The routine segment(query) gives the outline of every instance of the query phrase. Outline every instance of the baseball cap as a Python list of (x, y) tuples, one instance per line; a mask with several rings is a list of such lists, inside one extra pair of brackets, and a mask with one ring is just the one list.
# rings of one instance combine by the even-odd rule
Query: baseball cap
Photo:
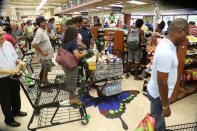
[(42, 16), (40, 16), (36, 18), (36, 21), (37, 25), (38, 25), (43, 22), (46, 22), (46, 19)]

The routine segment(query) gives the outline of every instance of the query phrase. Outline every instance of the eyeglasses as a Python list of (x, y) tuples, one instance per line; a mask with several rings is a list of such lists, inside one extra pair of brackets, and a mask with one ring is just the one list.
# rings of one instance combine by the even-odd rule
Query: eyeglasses
[(0, 33), (0, 36), (4, 36), (6, 34), (4, 33)]

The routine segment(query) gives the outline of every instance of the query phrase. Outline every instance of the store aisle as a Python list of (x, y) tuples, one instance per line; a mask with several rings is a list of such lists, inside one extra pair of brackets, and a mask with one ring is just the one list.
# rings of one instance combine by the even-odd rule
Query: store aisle
[[(87, 111), (91, 116), (91, 118), (88, 125), (82, 125), (80, 121), (75, 122), (48, 128), (37, 130), (40, 131), (93, 131), (125, 131), (122, 127), (121, 121), (118, 119), (108, 119), (99, 113), (98, 107), (94, 107), (92, 106), (88, 108), (87, 107)], [(172, 114), (171, 117), (166, 119), (166, 124), (169, 125), (180, 124), (184, 123), (197, 121), (197, 106), (196, 102), (197, 98), (197, 93), (194, 94), (179, 101), (171, 105)], [(149, 104), (150, 104), (147, 98), (140, 92), (137, 97), (128, 104), (126, 104), (126, 110), (124, 114), (122, 116), (123, 120), (127, 123), (129, 130), (130, 131), (134, 131), (134, 130), (137, 126), (142, 118), (146, 115), (147, 112), (149, 112)], [(0, 127), (6, 130), (11, 131), (27, 131), (27, 125), (31, 116), (32, 110), (31, 106), (28, 101), (22, 90), (21, 89), (22, 111), (28, 112), (28, 116), (26, 117), (19, 117), (15, 119), (22, 124), (20, 127), (16, 128), (12, 128), (8, 127), (4, 124), (2, 112), (0, 110)], [(123, 90), (137, 90), (141, 91), (142, 89), (143, 81), (134, 81), (132, 77), (128, 79), (123, 79), (122, 82)]]

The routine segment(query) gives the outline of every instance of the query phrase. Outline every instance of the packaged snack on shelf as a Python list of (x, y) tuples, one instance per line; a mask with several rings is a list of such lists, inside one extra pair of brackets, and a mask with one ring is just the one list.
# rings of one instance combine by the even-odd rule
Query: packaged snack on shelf
[(188, 38), (190, 42), (197, 42), (197, 38), (193, 36), (189, 35), (191, 36), (186, 37)]
[(192, 80), (192, 70), (186, 70), (182, 73), (185, 73), (183, 75), (183, 79), (184, 81), (188, 81)]
[(197, 80), (197, 72), (193, 72), (192, 76), (193, 74), (192, 78), (193, 80)]
[(185, 65), (188, 65), (192, 63), (193, 61), (194, 60), (190, 58), (186, 58), (185, 61)]

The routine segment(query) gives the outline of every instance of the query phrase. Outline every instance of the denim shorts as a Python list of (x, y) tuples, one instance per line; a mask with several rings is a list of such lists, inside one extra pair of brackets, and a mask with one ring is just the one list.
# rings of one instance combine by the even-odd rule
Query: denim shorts
[(134, 63), (140, 63), (141, 58), (142, 54), (142, 53), (141, 49), (139, 49), (135, 51), (128, 49), (128, 60), (129, 62), (133, 62), (134, 60)]

